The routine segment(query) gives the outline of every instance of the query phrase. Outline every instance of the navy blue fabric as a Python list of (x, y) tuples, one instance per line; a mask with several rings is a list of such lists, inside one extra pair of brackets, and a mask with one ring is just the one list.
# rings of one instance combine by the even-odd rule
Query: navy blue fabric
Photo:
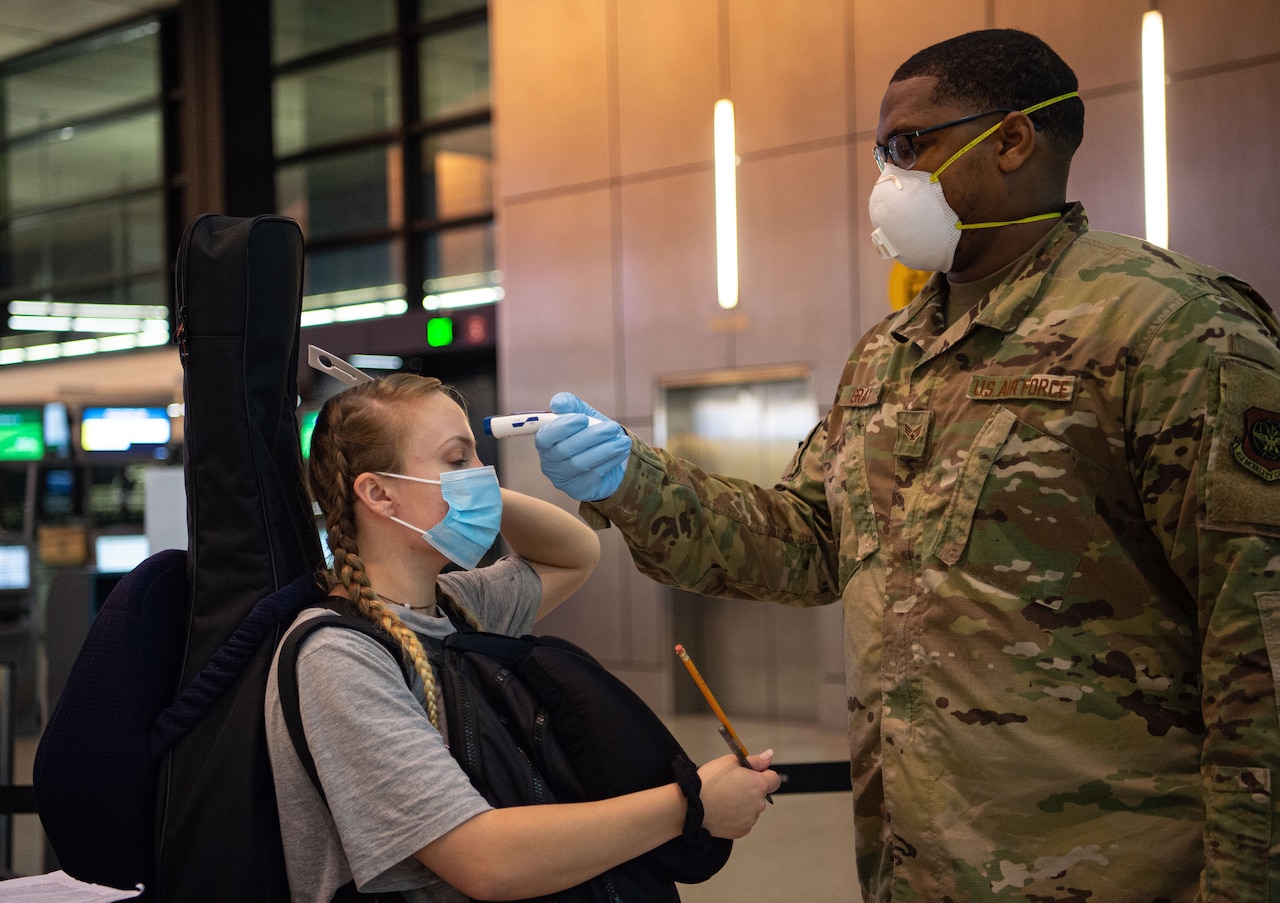
[(223, 646), (169, 707), (158, 716), (151, 734), (151, 753), (158, 757), (171, 748), (237, 679), (250, 659), (269, 635), (273, 635), (278, 627), (289, 623), (301, 608), (318, 603), (324, 596), (312, 575), (302, 575), (289, 584), (258, 602)]
[(126, 888), (150, 880), (153, 875), (157, 771), (150, 747), (150, 731), (157, 714), (167, 706), (175, 693), (185, 634), (188, 590), (185, 552), (168, 550), (150, 557), (117, 583), (95, 620), (41, 738), (34, 761), (33, 783), (39, 817), (63, 869), (75, 878)]

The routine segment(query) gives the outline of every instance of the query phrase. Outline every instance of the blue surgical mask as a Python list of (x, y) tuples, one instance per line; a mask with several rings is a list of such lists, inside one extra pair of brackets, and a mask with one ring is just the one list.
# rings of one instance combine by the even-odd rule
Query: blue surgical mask
[(425, 530), (392, 516), (390, 520), (416, 531), (427, 542), (456, 564), (467, 569), (474, 568), (499, 535), (502, 512), (501, 490), (493, 465), (443, 472), (439, 481), (379, 471), (382, 476), (441, 486), (442, 497), (449, 507), (445, 516), (435, 527)]

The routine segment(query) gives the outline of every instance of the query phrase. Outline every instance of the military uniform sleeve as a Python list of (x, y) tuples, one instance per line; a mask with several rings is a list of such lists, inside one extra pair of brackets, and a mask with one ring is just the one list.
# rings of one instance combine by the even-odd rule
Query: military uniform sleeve
[(635, 439), (622, 485), (608, 500), (582, 505), (583, 517), (598, 527), (611, 522), (622, 532), (639, 571), (657, 581), (711, 595), (805, 605), (826, 604), (838, 598), (836, 555), (825, 491), (821, 459), (823, 424), (818, 424), (800, 446), (783, 480), (770, 489), (730, 477), (707, 473), (691, 463)]
[(1200, 775), (1205, 807), (1205, 871), (1202, 883), (1206, 900), (1280, 899), (1280, 806), (1274, 784), (1280, 777), (1280, 728), (1277, 711), (1280, 649), (1280, 353), (1268, 314), (1226, 288), (1222, 298), (1207, 294), (1178, 307), (1164, 322), (1135, 367), (1127, 413), (1134, 473), (1150, 528), (1164, 548), (1174, 576), (1184, 585), (1199, 641), (1199, 674), (1187, 680), (1199, 686), (1204, 727)]

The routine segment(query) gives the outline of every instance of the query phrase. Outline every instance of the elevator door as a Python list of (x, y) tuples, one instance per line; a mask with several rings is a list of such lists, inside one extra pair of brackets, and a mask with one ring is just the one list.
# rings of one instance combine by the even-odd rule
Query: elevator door
[[(820, 671), (819, 636), (835, 613), (793, 608), (770, 603), (712, 598), (681, 590), (670, 590), (675, 641), (688, 647), (721, 704), (733, 714), (809, 723), (816, 719)], [(803, 438), (818, 419), (818, 407), (808, 369), (718, 372), (694, 379), (674, 379), (663, 384), (654, 430), (659, 444), (706, 470), (770, 486), (782, 475)], [(693, 682), (677, 674), (674, 681), (676, 712), (701, 712), (707, 707)]]

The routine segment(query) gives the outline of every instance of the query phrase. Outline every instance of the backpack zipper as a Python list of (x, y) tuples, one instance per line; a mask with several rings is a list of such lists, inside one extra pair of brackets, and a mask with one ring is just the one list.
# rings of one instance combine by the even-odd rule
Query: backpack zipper
[[(546, 786), (528, 751), (517, 745), (527, 769), (528, 781), (536, 804), (542, 804), (546, 802)], [(511, 669), (502, 667), (494, 678), (499, 699), (503, 696), (504, 684), (513, 673)], [(535, 720), (534, 739), (536, 744), (541, 745), (541, 737), (545, 723), (545, 713), (540, 710)], [(494, 706), (504, 724), (508, 723), (508, 718), (502, 709)]]
[(190, 246), (197, 226), (210, 215), (206, 214), (197, 217), (187, 224), (180, 243), (178, 257), (175, 268), (175, 322), (172, 343), (178, 347), (181, 363), (185, 365), (189, 357), (187, 317), (187, 296), (185, 278)]

